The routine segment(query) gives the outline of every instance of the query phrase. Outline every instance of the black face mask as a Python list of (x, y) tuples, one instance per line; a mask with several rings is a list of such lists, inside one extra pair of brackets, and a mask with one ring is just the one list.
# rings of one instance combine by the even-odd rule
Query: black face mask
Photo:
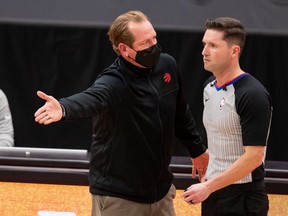
[(148, 67), (146, 68), (151, 68), (156, 66), (159, 60), (160, 54), (162, 49), (161, 49), (160, 45), (156, 44), (146, 49), (139, 51), (134, 50), (137, 52), (135, 61), (143, 66)]

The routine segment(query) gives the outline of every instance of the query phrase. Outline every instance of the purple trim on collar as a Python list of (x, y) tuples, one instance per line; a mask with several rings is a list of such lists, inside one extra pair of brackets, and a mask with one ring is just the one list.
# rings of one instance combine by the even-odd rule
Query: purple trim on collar
[(226, 89), (226, 87), (236, 82), (243, 77), (249, 74), (249, 73), (246, 72), (242, 74), (232, 80), (225, 84), (219, 87), (218, 88), (216, 80), (214, 85), (217, 91), (224, 89)]

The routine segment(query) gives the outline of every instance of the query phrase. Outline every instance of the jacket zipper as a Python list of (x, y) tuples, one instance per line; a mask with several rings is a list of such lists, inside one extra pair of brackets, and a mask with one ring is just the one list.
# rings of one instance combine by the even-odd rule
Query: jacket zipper
[[(149, 75), (148, 80), (150, 85), (154, 91), (154, 92), (157, 97), (157, 104), (158, 114), (158, 118), (161, 128), (161, 143), (160, 148), (161, 148), (160, 150), (162, 153), (163, 149), (163, 125), (162, 121), (160, 117), (160, 102), (159, 95), (157, 90), (153, 84), (151, 80), (151, 78)], [(161, 155), (160, 161), (161, 165), (160, 163), (160, 171), (159, 178), (162, 172), (163, 166), (163, 159)], [(154, 199), (156, 203), (157, 201), (157, 193), (158, 195), (157, 184), (155, 187), (155, 195)], [(151, 74), (152, 70), (150, 73)]]

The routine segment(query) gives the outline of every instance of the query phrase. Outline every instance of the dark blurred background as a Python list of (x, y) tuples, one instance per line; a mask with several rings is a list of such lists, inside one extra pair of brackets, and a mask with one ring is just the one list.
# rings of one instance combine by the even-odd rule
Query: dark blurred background
[[(45, 126), (34, 122), (34, 112), (44, 103), (36, 95), (36, 90), (41, 90), (57, 98), (65, 97), (88, 88), (94, 81), (100, 71), (111, 64), (116, 56), (107, 37), (107, 31), (110, 24), (118, 15), (129, 10), (140, 10), (148, 15), (158, 34), (158, 42), (162, 45), (163, 50), (176, 58), (183, 81), (189, 104), (198, 124), (199, 131), (205, 138), (205, 133), (202, 123), (202, 98), (203, 82), (211, 74), (203, 70), (202, 55), (202, 38), (206, 19), (221, 16), (230, 16), (241, 20), (246, 28), (247, 35), (246, 44), (240, 61), (243, 69), (258, 78), (270, 93), (273, 101), (274, 109), (271, 131), (267, 151), (267, 160), (288, 161), (288, 144), (286, 139), (288, 116), (288, 66), (287, 62), (288, 38), (288, 2), (284, 0), (256, 0), (252, 1), (222, 0), (161, 0), (155, 1), (103, 0), (99, 1), (87, 0), (28, 0), (22, 1), (12, 0), (0, 1), (0, 88), (7, 94), (12, 114), (15, 133), (15, 147), (33, 147), (75, 149), (90, 149), (91, 135), (91, 120), (70, 123), (62, 122)], [(187, 155), (180, 142), (175, 149), (175, 155)]]

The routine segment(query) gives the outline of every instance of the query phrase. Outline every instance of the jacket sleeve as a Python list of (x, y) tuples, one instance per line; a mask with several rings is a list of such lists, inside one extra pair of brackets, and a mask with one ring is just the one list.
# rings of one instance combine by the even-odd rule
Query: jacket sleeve
[(72, 120), (85, 119), (90, 118), (96, 115), (108, 107), (112, 103), (113, 93), (110, 87), (110, 83), (105, 78), (100, 78), (95, 81), (91, 87), (82, 92), (73, 95), (66, 98), (62, 98), (59, 100), (60, 104), (64, 106), (66, 112), (66, 116), (65, 120)]
[(181, 142), (185, 146), (189, 152), (191, 157), (194, 158), (199, 156), (205, 152), (207, 148), (206, 147), (203, 142), (203, 140), (199, 133), (196, 129), (196, 123), (186, 99), (183, 89), (180, 76), (178, 75), (179, 88), (177, 102), (176, 125), (176, 129), (175, 133), (177, 137)]

